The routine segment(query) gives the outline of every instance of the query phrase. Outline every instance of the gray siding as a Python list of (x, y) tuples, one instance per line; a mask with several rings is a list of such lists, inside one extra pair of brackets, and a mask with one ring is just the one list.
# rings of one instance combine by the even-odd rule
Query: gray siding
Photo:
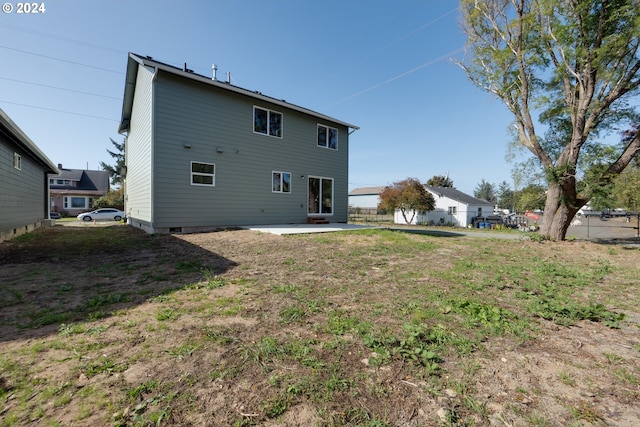
[[(317, 147), (317, 118), (262, 102), (258, 104), (253, 98), (166, 74), (160, 73), (154, 83), (154, 138), (153, 157), (155, 166), (153, 196), (154, 213), (153, 224), (156, 229), (176, 227), (196, 227), (281, 223), (302, 223), (307, 221), (307, 180), (309, 175), (334, 178), (334, 214), (325, 216), (333, 222), (346, 222), (348, 215), (348, 128), (328, 122), (322, 124), (339, 129), (338, 151)], [(283, 113), (283, 139), (253, 133), (253, 105)], [(190, 185), (190, 161), (214, 163), (216, 167), (215, 187)], [(271, 171), (283, 171), (292, 173), (292, 192), (288, 194), (271, 193)]]
[(152, 101), (152, 86), (153, 72), (143, 67), (139, 67), (138, 72), (131, 121), (131, 127), (125, 143), (127, 172), (125, 182), (126, 197), (125, 202), (125, 209), (127, 216), (138, 224), (148, 226), (153, 222), (152, 215), (152, 128), (153, 122)]
[[(47, 175), (43, 167), (38, 163), (27, 153), (8, 140), (0, 132), (0, 241), (33, 229), (41, 224), (42, 220), (47, 216), (47, 195), (48, 187)], [(21, 170), (15, 169), (13, 165), (14, 159), (14, 151), (21, 155)]]

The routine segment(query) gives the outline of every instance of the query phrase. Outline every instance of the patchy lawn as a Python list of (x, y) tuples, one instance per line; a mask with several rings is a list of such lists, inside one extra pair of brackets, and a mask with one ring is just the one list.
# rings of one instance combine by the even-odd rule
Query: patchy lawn
[(127, 226), (59, 227), (43, 229), (0, 245), (0, 426), (36, 424), (70, 426), (108, 425), (315, 426), (433, 426), (501, 425), (508, 426), (640, 426), (640, 251), (582, 242), (560, 243), (429, 236), (379, 230), (291, 236), (278, 236), (243, 230), (186, 235), (149, 235)]

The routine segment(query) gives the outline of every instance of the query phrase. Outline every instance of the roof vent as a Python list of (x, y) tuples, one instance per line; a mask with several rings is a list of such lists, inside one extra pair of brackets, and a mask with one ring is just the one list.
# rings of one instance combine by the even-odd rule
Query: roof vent
[(193, 73), (193, 70), (187, 68), (187, 64), (185, 61), (183, 71), (186, 72)]
[(217, 80), (217, 68), (216, 64), (213, 64), (212, 67), (212, 80)]

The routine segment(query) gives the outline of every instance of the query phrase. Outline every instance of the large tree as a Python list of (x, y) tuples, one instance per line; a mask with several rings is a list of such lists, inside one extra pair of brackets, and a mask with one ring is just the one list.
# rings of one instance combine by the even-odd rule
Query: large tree
[(635, 166), (625, 170), (625, 172), (618, 176), (613, 187), (613, 193), (616, 203), (615, 207), (619, 208), (623, 208), (630, 212), (637, 214), (640, 210), (640, 167)]
[[(541, 233), (555, 240), (563, 240), (574, 214), (588, 201), (595, 188), (606, 186), (623, 171), (640, 150), (640, 140), (637, 133), (618, 148), (611, 161), (598, 156), (589, 164), (580, 164), (580, 155), (587, 153), (598, 153), (606, 144), (604, 138), (613, 131), (638, 123), (638, 114), (627, 101), (639, 92), (640, 1), (636, 0), (462, 0), (463, 27), (468, 37), (469, 56), (460, 64), (474, 83), (501, 99), (514, 116), (518, 142), (531, 152), (545, 171), (547, 190)], [(542, 127), (547, 131), (543, 136), (538, 132)]]
[(498, 195), (497, 193), (498, 201), (497, 203), (499, 208), (504, 209), (511, 209), (515, 210), (515, 203), (514, 192), (511, 187), (506, 181), (502, 181), (498, 187)]
[(428, 179), (426, 184), (429, 186), (436, 187), (441, 187), (454, 188), (453, 183), (453, 181), (449, 178), (448, 173), (445, 175), (434, 175), (432, 178)]
[(476, 187), (474, 190), (474, 197), (480, 199), (485, 200), (493, 204), (496, 204), (498, 200), (496, 194), (495, 185), (486, 181), (483, 178), (480, 183)]
[[(380, 195), (380, 202), (378, 206), (379, 211), (393, 212), (400, 209), (400, 211), (406, 223), (410, 224), (413, 220), (417, 212), (424, 211), (432, 211), (435, 207), (435, 199), (416, 178), (408, 178), (401, 181), (395, 182), (391, 185), (386, 187)], [(410, 213), (410, 217), (406, 216)]]
[(539, 210), (544, 208), (545, 204), (545, 190), (542, 186), (534, 184), (530, 184), (517, 192), (516, 199), (516, 212), (524, 212), (528, 210)]
[(111, 180), (111, 185), (121, 186), (124, 179), (125, 161), (125, 143), (120, 144), (110, 138), (111, 142), (117, 151), (113, 151), (107, 150), (110, 156), (115, 159), (116, 163), (114, 166), (106, 164), (105, 162), (99, 162), (102, 169), (109, 172)]

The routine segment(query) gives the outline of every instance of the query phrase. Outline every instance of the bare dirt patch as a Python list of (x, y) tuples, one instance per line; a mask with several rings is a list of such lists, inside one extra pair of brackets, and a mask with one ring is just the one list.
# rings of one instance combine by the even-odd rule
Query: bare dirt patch
[(26, 238), (0, 244), (0, 425), (179, 425), (282, 426), (305, 425), (421, 426), (458, 425), (553, 426), (631, 426), (640, 424), (640, 315), (637, 309), (640, 252), (585, 242), (542, 243), (468, 238), (444, 238), (385, 231), (279, 236), (243, 230), (187, 235), (148, 235), (125, 226), (41, 229)]

